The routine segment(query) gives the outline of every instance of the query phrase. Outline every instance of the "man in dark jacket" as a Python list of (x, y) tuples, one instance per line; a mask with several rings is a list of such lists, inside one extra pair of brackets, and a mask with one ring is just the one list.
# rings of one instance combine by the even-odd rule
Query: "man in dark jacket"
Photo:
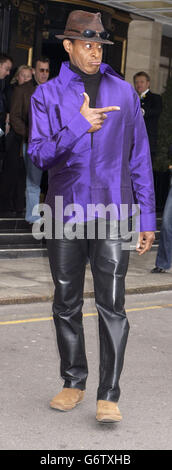
[(42, 57), (36, 60), (33, 79), (24, 84), (17, 87), (16, 88), (13, 95), (10, 113), (10, 122), (13, 128), (17, 135), (20, 135), (23, 140), (24, 145), (23, 148), (24, 157), (26, 169), (26, 213), (25, 218), (27, 222), (32, 223), (39, 218), (39, 215), (32, 215), (32, 211), (35, 205), (39, 204), (40, 190), (40, 186), (42, 174), (42, 170), (39, 169), (35, 166), (27, 155), (28, 127), (29, 111), (30, 101), (31, 97), (37, 86), (44, 83), (48, 80), (49, 76), (49, 59)]
[(150, 77), (146, 72), (142, 71), (135, 74), (133, 80), (134, 78), (134, 85), (137, 92), (140, 97), (141, 106), (147, 130), (149, 140), (152, 162), (153, 164), (156, 156), (157, 143), (157, 139), (158, 123), (159, 117), (162, 111), (162, 101), (161, 96), (150, 91)]
[(10, 71), (12, 67), (12, 59), (8, 56), (4, 54), (1, 54), (0, 57), (0, 173), (2, 170), (4, 157), (5, 155), (5, 130), (6, 110), (6, 103), (5, 96), (2, 90), (2, 83), (1, 81), (5, 79), (10, 73)]

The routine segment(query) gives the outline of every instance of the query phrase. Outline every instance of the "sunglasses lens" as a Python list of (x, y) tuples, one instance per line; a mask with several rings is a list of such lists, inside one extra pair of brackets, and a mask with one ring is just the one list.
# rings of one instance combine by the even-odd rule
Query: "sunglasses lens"
[(108, 32), (104, 31), (100, 33), (99, 33), (101, 38), (104, 39), (108, 39), (110, 35)]
[(91, 38), (95, 36), (96, 34), (96, 32), (91, 30), (85, 30), (82, 34), (85, 36), (83, 37)]
[(92, 38), (96, 36), (97, 35), (102, 39), (108, 39), (110, 35), (108, 32), (104, 31), (96, 33), (96, 31), (90, 30), (86, 30), (82, 33), (84, 37), (88, 38)]

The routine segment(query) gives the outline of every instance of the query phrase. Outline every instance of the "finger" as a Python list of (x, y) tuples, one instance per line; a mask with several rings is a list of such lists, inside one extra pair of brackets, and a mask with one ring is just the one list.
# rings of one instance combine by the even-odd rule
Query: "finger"
[(110, 106), (108, 107), (100, 108), (96, 108), (96, 111), (99, 113), (103, 113), (115, 111), (119, 111), (120, 109), (120, 107), (118, 106)]
[(150, 248), (144, 247), (146, 248), (140, 248), (142, 249), (138, 250), (139, 254), (139, 256), (144, 254), (145, 252), (149, 251)]
[(108, 117), (105, 115), (101, 115), (97, 121), (98, 125), (100, 122), (101, 126), (104, 122), (104, 120)]
[(89, 107), (90, 102), (90, 98), (88, 94), (85, 92), (83, 93), (84, 97), (84, 100), (83, 105), (85, 105)]
[(94, 114), (95, 120), (98, 121), (96, 122), (101, 121), (107, 118), (107, 115), (103, 113), (97, 112), (97, 110)]
[(100, 123), (99, 125), (95, 125), (91, 127), (88, 131), (88, 133), (93, 133), (101, 129), (102, 127), (102, 126)]
[(148, 239), (149, 240), (143, 240), (141, 245), (137, 251), (139, 252), (139, 255), (141, 255), (150, 250), (152, 245), (152, 240)]
[(143, 234), (144, 233), (140, 233), (139, 236), (136, 246), (136, 250), (139, 254), (143, 254), (143, 248), (144, 250), (146, 240), (144, 239)]
[(136, 244), (136, 249), (138, 252), (141, 247), (142, 240), (143, 238), (141, 233), (139, 233), (138, 240)]

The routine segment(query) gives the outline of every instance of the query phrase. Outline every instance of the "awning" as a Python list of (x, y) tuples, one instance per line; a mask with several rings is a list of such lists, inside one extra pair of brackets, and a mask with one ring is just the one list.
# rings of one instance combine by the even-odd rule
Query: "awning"
[(96, 0), (96, 3), (101, 3), (101, 4), (113, 7), (117, 9), (123, 10), (127, 12), (157, 21), (163, 24), (163, 33), (172, 36), (172, 0), (161, 1), (155, 0), (157, 1), (127, 0)]

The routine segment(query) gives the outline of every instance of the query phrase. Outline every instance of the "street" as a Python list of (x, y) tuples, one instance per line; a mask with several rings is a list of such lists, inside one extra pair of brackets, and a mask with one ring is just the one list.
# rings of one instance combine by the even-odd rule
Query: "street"
[(123, 418), (121, 423), (102, 425), (96, 422), (95, 416), (96, 410), (96, 394), (98, 383), (98, 369), (99, 355), (97, 314), (93, 299), (85, 299), (84, 308), (84, 324), (89, 373), (84, 401), (73, 410), (65, 413), (53, 410), (49, 407), (49, 401), (61, 390), (63, 383), (59, 376), (59, 357), (56, 344), (55, 330), (52, 319), (51, 302), (0, 306), (0, 319), (1, 341), (0, 351), (1, 363), (0, 392), (1, 407), (0, 450), (39, 450), (46, 449), (53, 450), (118, 449), (143, 450), (158, 449), (163, 450), (172, 449), (172, 405), (171, 401), (172, 379), (172, 353), (171, 342), (172, 320), (172, 291), (150, 294), (126, 295), (126, 310), (130, 325), (130, 332), (126, 351), (124, 367), (120, 382), (121, 394), (119, 405)]

